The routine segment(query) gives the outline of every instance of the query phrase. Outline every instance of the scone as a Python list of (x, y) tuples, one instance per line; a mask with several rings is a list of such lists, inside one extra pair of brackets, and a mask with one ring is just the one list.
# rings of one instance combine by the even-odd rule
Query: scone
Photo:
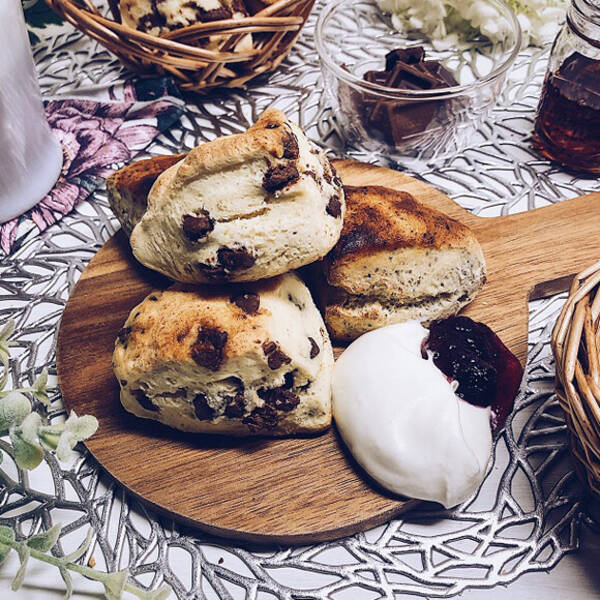
[(349, 341), (373, 329), (409, 320), (428, 322), (455, 314), (473, 299), (485, 281), (486, 271), (483, 252), (474, 234), (468, 227), (438, 211), (418, 203), (409, 193), (376, 186), (346, 187), (347, 214), (339, 242), (323, 262), (325, 283), (320, 292), (327, 326), (332, 337), (341, 341)]
[(149, 192), (159, 175), (168, 168), (182, 160), (186, 154), (160, 156), (136, 162), (118, 171), (109, 177), (107, 181), (107, 187), (109, 203), (113, 212), (118, 219), (126, 235), (130, 236), (134, 226), (141, 219), (147, 208), (147, 198)]
[[(298, 126), (288, 121), (282, 112), (272, 109), (266, 111), (255, 125), (244, 133), (220, 138), (193, 149), (184, 159), (169, 168), (159, 176), (149, 193), (147, 209), (137, 224), (131, 220), (123, 223), (126, 229), (134, 225), (130, 240), (133, 253), (142, 264), (177, 281), (188, 283), (207, 283), (251, 281), (272, 277), (311, 263), (325, 256), (337, 242), (341, 232), (345, 209), (343, 188), (325, 153), (309, 140)], [(135, 208), (126, 206), (129, 195), (121, 191), (118, 214), (139, 215)], [(109, 193), (116, 186), (109, 184)], [(117, 204), (113, 193), (111, 203)]]
[(165, 291), (152, 293), (132, 311), (117, 339), (113, 359), (114, 372), (121, 386), (120, 395), (123, 406), (137, 416), (155, 420), (184, 431), (242, 436), (257, 435), (281, 436), (291, 434), (319, 432), (329, 427), (331, 420), (331, 380), (333, 361), (331, 344), (321, 316), (313, 302), (309, 290), (295, 274), (289, 273), (272, 279), (243, 285), (190, 287), (179, 284)]
[(155, 36), (197, 23), (208, 22), (227, 19), (239, 19), (249, 15), (242, 0), (119, 0), (119, 6), (122, 24), (132, 28)]

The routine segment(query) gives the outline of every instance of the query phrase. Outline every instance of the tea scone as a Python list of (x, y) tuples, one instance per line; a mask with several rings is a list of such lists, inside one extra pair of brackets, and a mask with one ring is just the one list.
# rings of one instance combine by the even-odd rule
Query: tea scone
[(192, 287), (179, 284), (165, 291), (152, 293), (132, 311), (117, 339), (113, 359), (113, 367), (121, 388), (120, 395), (123, 406), (137, 416), (155, 420), (184, 431), (242, 436), (259, 435), (279, 436), (300, 433), (314, 433), (327, 429), (331, 421), (331, 380), (333, 361), (331, 344), (322, 319), (306, 286), (294, 273), (254, 283), (219, 286)]
[[(249, 14), (242, 0), (119, 0), (119, 6), (121, 21), (125, 26), (156, 36), (194, 24), (227, 19), (241, 19)], [(236, 47), (236, 51), (244, 51), (252, 48), (252, 36), (248, 34), (242, 38)], [(206, 45), (210, 46), (221, 40), (224, 36), (212, 36), (206, 39)]]
[(119, 170), (107, 179), (107, 188), (109, 203), (113, 212), (118, 219), (126, 235), (130, 236), (134, 227), (146, 211), (148, 194), (159, 175), (168, 168), (182, 160), (186, 154), (160, 156), (136, 162)]
[(409, 193), (376, 186), (346, 187), (347, 214), (339, 242), (323, 262), (325, 282), (320, 291), (327, 326), (332, 337), (347, 342), (373, 329), (409, 320), (428, 322), (455, 314), (473, 299), (485, 282), (486, 270), (483, 252), (473, 232), (465, 225), (436, 210), (419, 203)]
[(194, 149), (182, 160), (169, 168), (159, 176), (149, 193), (147, 210), (133, 229), (130, 240), (133, 253), (142, 264), (180, 282), (201, 283), (252, 281), (275, 276), (313, 262), (325, 256), (339, 239), (345, 211), (344, 193), (341, 183), (324, 152), (309, 140), (298, 126), (288, 121), (283, 113), (277, 110), (267, 110), (258, 122), (242, 134), (219, 138)]

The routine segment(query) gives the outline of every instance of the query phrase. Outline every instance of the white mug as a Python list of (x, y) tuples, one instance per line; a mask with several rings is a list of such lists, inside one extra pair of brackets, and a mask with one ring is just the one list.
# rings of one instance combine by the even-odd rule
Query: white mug
[(61, 170), (63, 158), (60, 143), (51, 131), (45, 117), (35, 68), (20, 0), (0, 0), (0, 36), (2, 47), (0, 58), (0, 224), (22, 214), (39, 202), (50, 191), (57, 180)]

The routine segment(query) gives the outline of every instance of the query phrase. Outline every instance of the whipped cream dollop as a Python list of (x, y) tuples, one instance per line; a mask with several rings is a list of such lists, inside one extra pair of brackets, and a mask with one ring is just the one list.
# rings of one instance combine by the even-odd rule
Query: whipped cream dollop
[(332, 386), (334, 419), (341, 436), (356, 460), (375, 480), (388, 490), (409, 497), (438, 502), (448, 508), (464, 502), (477, 490), (483, 480), (491, 453), (492, 443), (489, 408), (472, 405), (455, 395), (456, 382), (451, 383), (429, 358), (422, 358), (421, 347), (429, 332), (417, 322), (412, 321), (382, 328), (363, 335), (349, 346), (335, 364)]

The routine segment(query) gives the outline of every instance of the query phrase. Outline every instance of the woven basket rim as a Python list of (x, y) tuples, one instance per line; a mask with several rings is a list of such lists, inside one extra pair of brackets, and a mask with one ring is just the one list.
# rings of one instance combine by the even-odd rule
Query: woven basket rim
[[(134, 29), (121, 23), (116, 14), (118, 10), (118, 0), (109, 0), (113, 19), (101, 13), (93, 0), (45, 0), (51, 7), (71, 24), (118, 56), (127, 66), (136, 70), (162, 74), (167, 73), (178, 79), (182, 88), (198, 91), (220, 87), (243, 87), (247, 81), (263, 73), (274, 70), (290, 51), (307, 19), (316, 0), (278, 0), (270, 4), (260, 0), (262, 8), (253, 14), (236, 19), (230, 18), (197, 23), (158, 35), (154, 35)], [(250, 39), (251, 47), (238, 47), (239, 42)], [(203, 41), (208, 39), (212, 47), (203, 47)]]
[(595, 496), (600, 498), (600, 260), (574, 277), (565, 303), (553, 329), (551, 344), (555, 360), (556, 376), (556, 391), (561, 406), (565, 414), (565, 420), (569, 431), (571, 451), (575, 460), (578, 474)]

